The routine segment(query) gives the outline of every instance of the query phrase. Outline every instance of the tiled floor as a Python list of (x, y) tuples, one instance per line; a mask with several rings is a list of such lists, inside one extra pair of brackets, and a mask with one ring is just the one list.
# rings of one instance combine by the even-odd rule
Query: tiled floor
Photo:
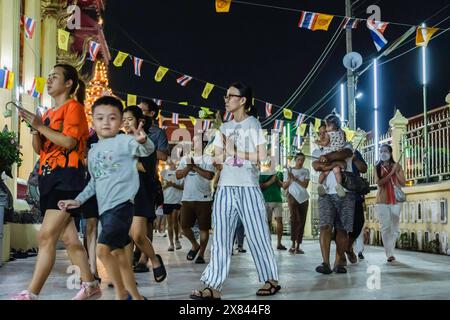
[[(321, 275), (315, 272), (315, 268), (321, 261), (320, 249), (317, 241), (306, 241), (303, 247), (306, 255), (292, 255), (285, 251), (274, 251), (279, 265), (281, 292), (270, 299), (294, 300), (299, 299), (414, 299), (450, 299), (450, 257), (446, 256), (404, 251), (398, 251), (396, 255), (399, 261), (387, 265), (383, 249), (378, 247), (366, 247), (366, 259), (355, 265), (348, 266), (348, 274)], [(155, 236), (156, 251), (161, 254), (168, 270), (168, 279), (160, 284), (154, 282), (152, 273), (136, 274), (138, 287), (141, 293), (150, 299), (187, 299), (190, 291), (202, 287), (199, 278), (206, 265), (197, 265), (185, 259), (189, 247), (185, 239), (182, 239), (183, 248), (175, 252), (167, 252), (167, 238)], [(223, 299), (256, 299), (255, 292), (259, 285), (250, 252), (237, 254), (232, 257), (230, 275), (224, 286)], [(35, 257), (9, 262), (0, 268), (0, 299), (6, 299), (25, 288), (33, 272)], [(39, 299), (70, 299), (77, 291), (66, 289), (70, 274), (66, 273), (69, 263), (65, 250), (58, 250), (55, 266), (41, 294)], [(107, 276), (100, 264), (100, 274), (102, 278), (103, 295), (101, 299), (114, 299), (113, 289), (106, 288)], [(379, 289), (373, 284), (379, 270)], [(209, 260), (209, 250), (205, 259)]]

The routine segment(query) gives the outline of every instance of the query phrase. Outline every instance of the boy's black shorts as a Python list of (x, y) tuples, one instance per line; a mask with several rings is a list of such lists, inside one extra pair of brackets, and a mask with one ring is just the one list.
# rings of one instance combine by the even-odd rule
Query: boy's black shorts
[(128, 245), (131, 241), (129, 235), (133, 217), (133, 205), (129, 200), (127, 202), (120, 204), (115, 207), (100, 214), (100, 221), (102, 229), (98, 239), (98, 243), (109, 246), (112, 251), (116, 249), (121, 249)]

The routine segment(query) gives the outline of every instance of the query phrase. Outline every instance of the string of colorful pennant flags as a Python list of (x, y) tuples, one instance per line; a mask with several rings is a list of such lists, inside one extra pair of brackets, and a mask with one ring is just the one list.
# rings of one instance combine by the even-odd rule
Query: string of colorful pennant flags
[[(384, 32), (389, 24), (393, 24), (402, 25), (410, 27), (410, 25), (392, 22), (383, 22), (365, 19), (311, 12), (293, 9), (288, 9), (291, 11), (297, 11), (301, 13), (298, 27), (308, 29), (313, 31), (320, 30), (327, 31), (331, 24), (334, 17), (341, 17), (344, 19), (343, 28), (348, 28), (357, 29), (361, 21), (367, 21), (366, 25), (370, 32), (375, 45), (378, 51), (382, 50), (388, 42), (384, 36)], [(201, 82), (206, 83), (201, 96), (206, 100), (215, 87), (225, 90), (226, 89), (209, 82), (188, 75), (129, 54), (113, 48), (109, 47), (110, 50), (118, 52), (113, 62), (114, 67), (122, 67), (127, 58), (131, 59), (133, 63), (134, 74), (140, 77), (142, 67), (144, 62), (149, 63), (158, 67), (155, 74), (154, 79), (157, 82), (161, 82), (166, 74), (170, 71), (181, 75), (175, 79), (179, 85), (185, 87), (194, 79)], [(307, 124), (304, 122), (309, 118), (313, 119), (314, 124), (310, 123), (316, 131), (320, 125), (321, 120), (315, 117), (311, 116), (287, 109), (283, 109), (283, 115), (286, 120), (292, 120), (294, 113), (298, 114), (294, 126), (303, 137), (305, 133)], [(433, 36), (439, 29), (418, 26), (416, 34), (416, 46), (426, 46)], [(0, 69), (0, 88), (12, 89), (14, 82), (14, 73), (6, 69)], [(33, 82), (32, 88), (26, 92), (33, 97), (40, 98), (44, 90), (45, 83), (45, 79), (40, 77), (36, 77)], [(36, 20), (26, 16), (22, 16), (21, 20), (24, 27), (25, 38), (32, 39), (34, 33), (36, 28)], [(225, 0), (216, 0), (216, 12), (229, 12), (230, 8), (232, 2), (251, 5), (260, 5), (248, 2)], [(58, 29), (58, 45), (60, 49), (67, 50), (70, 36), (70, 32), (62, 29)], [(92, 40), (89, 43), (88, 60), (95, 61), (101, 48), (100, 44)], [(265, 103), (265, 113), (266, 117), (270, 117), (274, 106), (282, 110), (282, 107), (257, 99), (254, 100)], [(282, 130), (285, 120), (276, 120), (274, 124), (274, 129), (278, 130)], [(127, 104), (136, 104), (137, 97), (132, 95), (127, 95)], [(225, 113), (224, 121), (228, 121), (232, 119), (232, 114)], [(178, 115), (172, 114), (173, 122), (178, 122)], [(155, 99), (158, 105), (161, 105), (163, 100)], [(180, 102), (179, 105), (189, 105), (188, 103)], [(272, 6), (261, 5), (267, 7), (274, 7)], [(190, 120), (194, 123), (194, 119)]]
[[(186, 87), (194, 79), (205, 84), (201, 95), (204, 99), (208, 99), (210, 94), (214, 88), (218, 88), (225, 91), (227, 89), (209, 82), (186, 74), (157, 64), (151, 61), (145, 60), (146, 59), (137, 58), (140, 62), (139, 73), (139, 77), (141, 73), (140, 71), (143, 62), (148, 63), (157, 67), (154, 77), (155, 82), (161, 82), (165, 76), (169, 71), (180, 75), (175, 78), (177, 82), (180, 86)], [(117, 67), (122, 67), (124, 62), (126, 58), (135, 59), (136, 57), (117, 49), (109, 46), (109, 50), (113, 52), (118, 52), (112, 64)], [(270, 112), (267, 112), (268, 109), (266, 109), (266, 117), (270, 116), (272, 111), (273, 106), (274, 107), (281, 109), (282, 107), (255, 98), (254, 101), (262, 102), (262, 103), (271, 105)], [(289, 121), (292, 117), (292, 113), (296, 113), (301, 114), (298, 112), (289, 110), (285, 108), (284, 113)], [(135, 73), (137, 76), (136, 64), (134, 64)], [(92, 42), (89, 46), (93, 46)], [(97, 46), (98, 42), (94, 45)], [(289, 118), (289, 113), (291, 115)]]
[(315, 31), (320, 30), (327, 31), (331, 24), (334, 18), (343, 18), (342, 29), (357, 29), (362, 21), (366, 21), (366, 25), (371, 35), (377, 51), (381, 51), (386, 46), (388, 42), (384, 35), (384, 33), (389, 24), (410, 27), (417, 27), (416, 38), (416, 45), (421, 46), (426, 45), (434, 33), (440, 29), (436, 28), (431, 28), (395, 22), (388, 22), (376, 21), (373, 19), (368, 19), (351, 17), (333, 14), (327, 14), (300, 10), (296, 9), (260, 4), (249, 2), (233, 0), (215, 0), (216, 13), (230, 13), (231, 3), (271, 8), (291, 11), (300, 12), (300, 19), (297, 27)]
[[(138, 97), (143, 98), (150, 99), (156, 102), (161, 106), (167, 103), (177, 105), (189, 106), (195, 109), (200, 109), (199, 114), (200, 121), (203, 121), (203, 131), (209, 129), (212, 123), (212, 120), (207, 118), (215, 114), (211, 110), (223, 112), (223, 110), (210, 107), (203, 107), (191, 104), (187, 102), (178, 102), (164, 99), (160, 99), (143, 96), (140, 96), (117, 91), (112, 92), (117, 96), (127, 96), (127, 105), (136, 105)], [(308, 131), (307, 129), (308, 125), (306, 122), (307, 119), (311, 119), (309, 125), (316, 133), (322, 123), (322, 119), (311, 116), (305, 114), (299, 113), (293, 126), (299, 136), (305, 137)], [(168, 115), (166, 118), (172, 118), (172, 124), (177, 125), (181, 128), (185, 128), (184, 124), (179, 123), (179, 118), (180, 114), (186, 116), (195, 127), (198, 119), (188, 114), (176, 112), (172, 112), (164, 110), (164, 112)], [(287, 120), (291, 120), (293, 119), (291, 110), (284, 109), (285, 120), (275, 120), (273, 130), (282, 132), (286, 124)], [(223, 115), (223, 122), (231, 121), (233, 117), (232, 113), (225, 111)], [(346, 135), (352, 134), (351, 132)], [(124, 105), (125, 101), (123, 101)]]

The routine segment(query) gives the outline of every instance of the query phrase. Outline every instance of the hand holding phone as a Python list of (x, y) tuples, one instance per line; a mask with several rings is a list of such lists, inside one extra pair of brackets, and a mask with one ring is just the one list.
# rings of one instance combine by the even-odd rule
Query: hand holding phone
[(43, 126), (40, 113), (36, 114), (35, 114), (27, 110), (22, 107), (16, 106), (18, 108), (19, 112), (20, 115), (25, 122), (34, 129), (38, 131), (39, 131), (39, 128)]

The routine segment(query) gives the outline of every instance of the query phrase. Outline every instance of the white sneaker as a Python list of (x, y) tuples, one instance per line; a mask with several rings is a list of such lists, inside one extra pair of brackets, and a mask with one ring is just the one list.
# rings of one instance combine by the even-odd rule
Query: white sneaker
[(346, 195), (346, 194), (345, 190), (341, 184), (337, 184), (335, 188), (335, 189), (337, 193), (340, 198), (344, 198)]
[(325, 185), (319, 184), (317, 188), (318, 195), (320, 196), (324, 196), (326, 194), (326, 190), (324, 186)]
[(176, 250), (180, 250), (182, 247), (182, 246), (179, 240), (176, 240), (175, 243), (175, 248)]

